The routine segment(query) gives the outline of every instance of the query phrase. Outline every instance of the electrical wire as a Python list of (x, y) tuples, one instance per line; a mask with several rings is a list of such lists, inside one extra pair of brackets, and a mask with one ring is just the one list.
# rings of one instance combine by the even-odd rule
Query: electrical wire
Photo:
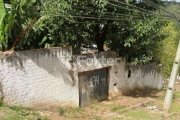
[[(122, 19), (119, 18), (114, 18), (106, 17), (102, 17), (88, 16), (81, 16), (73, 15), (68, 16), (71, 18), (77, 18), (86, 19), (99, 20), (108, 20), (117, 21)], [(59, 16), (58, 14), (57, 16)], [(123, 15), (122, 17), (124, 17)], [(56, 16), (56, 15), (55, 14), (55, 16)]]
[[(124, 4), (132, 7), (138, 8), (147, 12), (140, 11), (136, 9), (129, 8), (117, 5), (113, 4), (114, 3), (107, 2), (107, 5), (109, 5), (123, 9), (130, 11), (138, 12), (144, 14), (148, 15), (153, 14), (155, 14), (151, 11), (149, 11), (145, 9), (134, 6), (124, 3), (123, 6)], [(74, 6), (72, 7), (76, 7), (78, 6)], [(123, 3), (122, 1), (121, 4)], [(92, 5), (93, 5), (93, 4), (92, 3)], [(85, 9), (85, 8), (84, 7), (84, 9)], [(92, 9), (93, 9), (93, 8), (92, 7)], [(117, 12), (117, 14), (118, 14), (118, 13)]]
[[(72, 15), (72, 14), (68, 16), (64, 16), (67, 18), (64, 19), (71, 18), (69, 19), (74, 18), (84, 19), (91, 20), (103, 20), (118, 21), (126, 21), (131, 20), (135, 21), (142, 20), (149, 20), (144, 18), (145, 17), (140, 18), (136, 17), (127, 17), (126, 20), (124, 16), (118, 17), (120, 18), (106, 17), (102, 17), (90, 16), (86, 16)], [(63, 16), (58, 14), (54, 14), (53, 16), (62, 16), (63, 18)], [(164, 17), (158, 17), (158, 19), (164, 19)]]
[[(92, 22), (88, 21), (82, 22), (74, 21), (71, 23), (78, 23), (82, 24), (80, 23), (85, 24), (101, 24), (112, 25), (116, 25), (112, 23), (113, 24), (111, 24), (100, 22)], [(135, 19), (132, 21), (148, 21), (150, 20), (144, 19)], [(128, 21), (129, 20), (130, 22), (130, 19), (118, 19), (118, 21)], [(160, 19), (155, 19), (155, 21), (158, 21)], [(89, 22), (91, 23), (88, 23)]]
[[(125, 16), (131, 16), (133, 15), (125, 14), (118, 13), (110, 12), (103, 12), (103, 15), (109, 14), (110, 15)], [(82, 8), (75, 6), (71, 6), (74, 8), (85, 10), (88, 10), (93, 12), (93, 7), (91, 10), (89, 7), (85, 9), (86, 8)], [(137, 14), (136, 16), (138, 16)], [(83, 12), (84, 12), (84, 11), (83, 10)], [(142, 17), (142, 16), (141, 15), (141, 17)]]
[[(118, 18), (118, 17), (141, 17), (142, 18), (143, 17), (144, 18), (144, 16), (141, 15), (120, 14), (120, 13), (103, 12), (104, 13), (98, 16), (103, 16), (103, 17), (111, 17), (112, 18), (112, 17)], [(92, 11), (93, 12), (93, 9), (89, 9), (88, 7), (87, 10)], [(81, 9), (80, 7), (75, 7), (75, 8)], [(82, 9), (86, 10), (83, 7)], [(113, 16), (116, 15), (116, 16)], [(74, 7), (74, 6), (73, 6)]]
[[(121, 16), (122, 17), (127, 17), (132, 19), (133, 18), (143, 19), (146, 17), (138, 15), (132, 15), (124, 14), (116, 13), (104, 12), (102, 13), (106, 13), (104, 14), (99, 16), (95, 16), (79, 15), (72, 15), (75, 13), (67, 13), (67, 15), (64, 15), (65, 17), (76, 18), (96, 20), (111, 20), (115, 21), (122, 20)], [(135, 5), (130, 5), (126, 3), (118, 1), (113, 0), (109, 0), (111, 1), (119, 3), (119, 4), (135, 8), (135, 9), (128, 8), (113, 4), (114, 3), (109, 3), (109, 2), (106, 4), (112, 5), (116, 7), (120, 7), (120, 8), (134, 11), (143, 13), (144, 16), (144, 14), (148, 15), (152, 15), (158, 17), (158, 18), (163, 17), (169, 17), (169, 18), (171, 17), (166, 15), (162, 15), (156, 16), (158, 15), (154, 13), (154, 12), (146, 10), (142, 8), (134, 6)], [(141, 10), (145, 11), (147, 12), (138, 11)], [(111, 15), (118, 15), (116, 17)], [(54, 15), (57, 16), (63, 16), (61, 15)], [(91, 10), (89, 9), (85, 8), (88, 10)], [(107, 14), (111, 14), (109, 15), (105, 15)]]
[[(118, 5), (112, 4), (114, 3), (109, 3), (109, 2), (106, 4), (112, 5), (116, 7), (118, 7), (123, 9), (139, 12), (144, 14), (142, 15), (146, 14), (146, 17), (150, 15), (153, 16), (160, 17), (161, 16), (162, 17), (171, 18), (171, 16), (165, 15), (158, 15), (151, 11), (149, 11), (145, 9), (131, 5), (128, 4), (123, 2), (113, 0), (109, 0), (115, 2), (116, 2), (122, 5), (131, 6), (129, 7), (137, 8), (135, 9), (130, 9), (132, 8), (123, 7)], [(139, 17), (136, 15), (137, 16), (124, 14), (116, 13), (104, 12), (102, 13), (114, 15), (118, 15), (118, 17), (124, 16), (125, 17), (129, 16), (130, 17), (134, 16), (132, 17)], [(115, 17), (113, 16), (104, 15), (104, 16), (109, 17), (111, 17), (112, 20), (112, 17)], [(147, 12), (138, 11), (141, 10), (145, 11)], [(73, 6), (71, 7), (75, 7), (77, 6)], [(88, 10), (91, 10), (89, 9), (85, 8)], [(115, 20), (117, 18), (116, 16)], [(138, 16), (141, 17), (143, 16)], [(99, 17), (98, 19), (100, 19)], [(107, 19), (106, 17), (105, 19)], [(138, 9), (140, 10), (137, 10)]]
[(128, 4), (124, 2), (113, 0), (109, 0), (112, 2), (116, 3), (127, 6), (137, 9), (142, 10), (141, 12), (143, 12), (144, 10), (144, 12), (153, 14), (153, 12), (146, 9), (142, 8), (129, 4)]
[[(118, 16), (114, 17), (112, 16), (104, 15), (100, 17), (101, 16), (92, 16), (82, 15), (84, 14), (79, 15), (72, 13), (67, 13), (66, 15), (54, 14), (48, 16), (54, 16), (65, 17), (65, 19), (70, 18), (70, 19), (73, 18), (87, 19), (94, 20), (106, 20), (117, 21), (121, 21), (123, 17), (124, 19), (125, 17), (129, 20), (132, 20), (133, 18), (143, 20), (145, 20), (146, 17), (142, 16), (138, 16), (128, 15), (123, 14), (122, 16)], [(166, 15), (162, 16), (158, 16), (157, 18), (162, 19), (166, 17), (166, 18), (170, 16), (164, 16)]]
[(120, 8), (126, 10), (137, 12), (144, 14), (150, 15), (150, 14), (145, 12), (139, 11), (135, 10), (137, 9), (128, 8), (117, 5), (116, 5), (112, 3), (106, 3), (112, 6)]
[(116, 7), (117, 7), (128, 10), (135, 11), (140, 13), (147, 14), (147, 16), (152, 16), (161, 17), (159, 16), (167, 18), (171, 18), (171, 16), (159, 14), (153, 13), (155, 12), (148, 13), (140, 11), (137, 11), (137, 9), (125, 8), (121, 6), (112, 4), (110, 3), (107, 4), (112, 5)]
[(159, 9), (165, 12), (165, 13), (169, 13), (167, 14), (171, 15), (171, 17), (177, 20), (179, 20), (177, 19), (179, 18), (170, 12), (160, 7), (155, 3), (152, 1), (147, 0), (143, 0), (144, 3), (156, 9)]

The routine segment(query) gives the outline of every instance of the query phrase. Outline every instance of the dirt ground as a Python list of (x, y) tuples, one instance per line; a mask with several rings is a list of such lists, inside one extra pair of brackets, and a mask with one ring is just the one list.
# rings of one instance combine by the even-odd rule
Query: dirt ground
[[(46, 116), (49, 120), (155, 120), (153, 119), (162, 120), (166, 119), (175, 120), (180, 119), (180, 115), (179, 113), (180, 108), (174, 108), (169, 114), (165, 114), (163, 110), (163, 102), (166, 90), (161, 91), (145, 89), (135, 89), (137, 90), (128, 91), (109, 100), (104, 101), (97, 103), (91, 105), (83, 108), (63, 108), (63, 114), (60, 115), (60, 112), (56, 112), (44, 111), (39, 112), (42, 116)], [(177, 101), (176, 102), (172, 104), (177, 104), (174, 106), (180, 106), (180, 96), (179, 96), (173, 101)]]
[(37, 111), (37, 110), (20, 106), (9, 106), (5, 104), (2, 102), (0, 102), (0, 120), (180, 120), (180, 80), (178, 80), (175, 86), (175, 90), (170, 110), (167, 114), (163, 109), (163, 104), (166, 92), (167, 87), (160, 91), (158, 90), (154, 90), (146, 88), (138, 88), (131, 90), (125, 91), (115, 97), (111, 97), (107, 100), (96, 103), (94, 103), (88, 106), (82, 108), (78, 107), (73, 108), (71, 107), (59, 107), (55, 106), (48, 111), (44, 109), (44, 111)]

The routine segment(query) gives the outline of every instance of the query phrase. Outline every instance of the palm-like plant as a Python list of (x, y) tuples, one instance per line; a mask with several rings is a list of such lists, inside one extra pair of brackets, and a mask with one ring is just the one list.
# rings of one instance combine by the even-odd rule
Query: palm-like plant
[[(32, 20), (37, 15), (36, 12), (33, 12), (35, 6), (34, 7), (34, 2), (35, 4), (36, 0), (11, 0), (11, 7), (10, 9), (6, 9), (6, 13), (5, 14), (2, 18), (0, 22), (0, 51), (5, 51), (11, 49), (11, 47), (15, 41), (16, 39), (23, 30), (24, 29), (25, 29)], [(18, 46), (15, 47), (17, 48), (21, 47), (20, 45)]]

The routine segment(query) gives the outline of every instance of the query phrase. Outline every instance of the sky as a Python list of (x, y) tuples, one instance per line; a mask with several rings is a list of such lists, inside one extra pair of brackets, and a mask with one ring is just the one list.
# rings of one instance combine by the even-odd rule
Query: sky
[[(180, 2), (180, 0), (176, 0), (174, 1)], [(172, 1), (173, 0), (166, 0), (168, 1)], [(163, 0), (165, 1), (167, 1), (165, 0)]]

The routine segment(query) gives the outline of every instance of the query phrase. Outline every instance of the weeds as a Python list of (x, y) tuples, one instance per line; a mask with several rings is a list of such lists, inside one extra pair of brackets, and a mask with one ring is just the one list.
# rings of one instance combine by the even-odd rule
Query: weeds
[(60, 116), (63, 116), (65, 112), (64, 108), (59, 108), (59, 112)]
[(48, 120), (46, 119), (48, 118), (41, 116), (30, 108), (28, 108), (20, 106), (8, 106), (3, 103), (2, 104), (0, 111), (1, 115), (0, 113), (0, 120), (37, 120), (39, 118), (42, 120)]
[(2, 107), (4, 105), (2, 100), (1, 102), (0, 100), (0, 107)]
[(89, 106), (90, 109), (94, 109), (94, 106), (92, 105)]
[(27, 116), (31, 114), (31, 109), (29, 108), (27, 108), (19, 106), (10, 106), (9, 108), (16, 112), (17, 113), (23, 116)]

